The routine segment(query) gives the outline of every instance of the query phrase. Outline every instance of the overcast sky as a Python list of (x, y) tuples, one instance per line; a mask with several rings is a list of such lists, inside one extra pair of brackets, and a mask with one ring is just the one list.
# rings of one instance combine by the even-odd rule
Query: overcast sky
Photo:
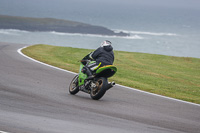
[(150, 6), (159, 6), (174, 7), (191, 8), (195, 8), (200, 9), (200, 0), (52, 0), (50, 1), (55, 1), (59, 2), (60, 1), (64, 1), (68, 2), (70, 1), (74, 2), (78, 2), (82, 3), (87, 2), (91, 4), (97, 3), (96, 4), (100, 3), (103, 4), (101, 3), (112, 5), (112, 4), (114, 5), (118, 4), (116, 5), (123, 5), (121, 6), (128, 5), (133, 5)]
[[(84, 8), (91, 8), (88, 6), (96, 4), (95, 5), (99, 4), (102, 6), (103, 4), (107, 4), (111, 6), (114, 5), (128, 6), (127, 5), (131, 6), (135, 5), (144, 6), (157, 6), (166, 7), (189, 8), (193, 8), (200, 9), (200, 0), (16, 0), (17, 2), (22, 3), (24, 2), (29, 3), (35, 3), (39, 4), (45, 2), (46, 2), (46, 4), (56, 3), (60, 3), (65, 4), (63, 3), (70, 4), (68, 3), (85, 4), (83, 5), (87, 4), (89, 5)], [(9, 2), (9, 4), (12, 4), (13, 0), (0, 0), (0, 5), (2, 1), (6, 2), (5, 1)]]
[(197, 15), (198, 13), (199, 15), (200, 7), (200, 0), (0, 0), (0, 14), (10, 15), (23, 16), (28, 16), (37, 17), (37, 14), (41, 15), (38, 17), (48, 17), (47, 14), (52, 13), (53, 18), (59, 14), (69, 13), (90, 14), (94, 12), (101, 14), (105, 13), (106, 12), (118, 13), (121, 11), (126, 10), (131, 12), (138, 11), (143, 11), (143, 13), (145, 9), (151, 10), (154, 9), (159, 9), (159, 12), (160, 11), (164, 10), (164, 8), (170, 11), (170, 8), (176, 8), (179, 12), (183, 11), (178, 9), (190, 9), (185, 11), (193, 10), (193, 8)]

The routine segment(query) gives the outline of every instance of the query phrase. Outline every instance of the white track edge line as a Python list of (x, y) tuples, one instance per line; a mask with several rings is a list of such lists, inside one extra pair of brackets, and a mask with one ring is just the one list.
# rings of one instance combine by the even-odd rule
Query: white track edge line
[[(169, 97), (156, 94), (148, 92), (133, 88), (118, 84), (115, 85), (126, 88), (132, 90), (143, 93), (159, 97), (172, 100), (180, 102), (189, 104), (199, 106), (200, 108), (200, 104), (198, 104), (194, 103), (181, 100)], [(78, 73), (73, 72), (60, 68), (44, 63), (34, 59), (26, 55), (21, 52), (22, 48), (23, 49), (28, 47), (27, 46), (23, 47), (17, 50), (18, 53), (23, 56), (33, 61), (44, 65), (55, 69), (63, 71), (69, 73), (77, 75), (76, 74)]]
[(49, 67), (63, 71), (73, 74), (77, 74), (77, 73), (66, 70), (53, 66), (39, 61), (30, 57), (26, 55), (21, 52), (22, 49), (27, 48), (27, 46), (24, 47), (17, 50), (17, 52), (23, 56), (35, 62), (45, 65)]

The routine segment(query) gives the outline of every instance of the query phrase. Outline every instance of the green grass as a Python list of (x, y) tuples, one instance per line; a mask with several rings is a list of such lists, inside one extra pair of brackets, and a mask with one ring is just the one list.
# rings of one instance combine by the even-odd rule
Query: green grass
[[(116, 83), (131, 87), (150, 92), (162, 95), (196, 103), (200, 104), (200, 59), (196, 58), (178, 57), (160, 55), (140, 53), (118, 51), (114, 51), (115, 55), (115, 60), (114, 65), (118, 68), (118, 72), (110, 79), (115, 81)], [(52, 65), (78, 73), (80, 62), (77, 62), (82, 59), (85, 55), (93, 50), (75, 48), (67, 47), (62, 47), (46, 45), (34, 45), (22, 50), (23, 53), (33, 58)]]

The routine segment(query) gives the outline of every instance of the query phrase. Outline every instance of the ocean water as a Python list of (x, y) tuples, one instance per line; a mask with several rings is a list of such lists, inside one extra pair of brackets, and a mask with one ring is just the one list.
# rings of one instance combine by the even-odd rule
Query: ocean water
[[(102, 10), (100, 2), (98, 5), (93, 3), (93, 6), (89, 8), (84, 8), (85, 5), (73, 5), (73, 3), (66, 5), (54, 3), (56, 1), (51, 0), (52, 4), (47, 5), (45, 2), (41, 2), (38, 6), (37, 2), (31, 3), (21, 0), (12, 4), (10, 6), (9, 0), (0, 0), (0, 14), (17, 16), (36, 17), (47, 17), (71, 20), (97, 25), (103, 26), (118, 32), (122, 31), (130, 34), (131, 36), (126, 37), (108, 36), (85, 34), (77, 34), (61, 33), (53, 31), (49, 32), (31, 32), (14, 29), (0, 29), (0, 42), (7, 42), (31, 44), (47, 44), (61, 46), (75, 47), (80, 48), (95, 49), (100, 46), (100, 43), (104, 40), (110, 40), (112, 43), (115, 50), (158, 54), (174, 56), (191, 57), (200, 58), (200, 9), (161, 7), (151, 7), (131, 5), (123, 5), (119, 8), (115, 3), (112, 9), (110, 4), (104, 5), (105, 10)], [(19, 2), (19, 1), (23, 2), (23, 4)]]

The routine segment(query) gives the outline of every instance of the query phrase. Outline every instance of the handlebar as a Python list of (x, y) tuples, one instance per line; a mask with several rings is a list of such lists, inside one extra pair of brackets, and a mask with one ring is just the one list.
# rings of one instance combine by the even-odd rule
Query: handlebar
[(84, 65), (88, 64), (91, 60), (80, 60), (80, 62)]

